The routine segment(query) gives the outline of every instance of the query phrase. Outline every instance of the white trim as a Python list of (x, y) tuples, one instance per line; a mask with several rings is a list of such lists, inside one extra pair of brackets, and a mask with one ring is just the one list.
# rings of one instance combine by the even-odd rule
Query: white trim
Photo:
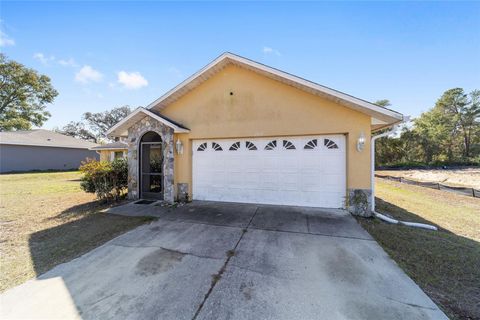
[(226, 52), (178, 85), (147, 106), (147, 109), (151, 109), (157, 106), (182, 89), (189, 86), (192, 82), (200, 77), (222, 62), (230, 60), (276, 76), (322, 93), (355, 105), (361, 108), (375, 112), (397, 120), (403, 120), (403, 115), (399, 113), (349, 95), (304, 79), (282, 71), (259, 63), (233, 54), (228, 52)]
[(190, 130), (183, 128), (182, 128), (167, 120), (144, 108), (140, 107), (139, 107), (132, 112), (119, 122), (107, 131), (107, 135), (110, 136), (115, 131), (120, 128), (127, 122), (135, 116), (141, 112), (150, 117), (164, 124), (165, 125), (174, 129), (174, 133), (186, 133), (190, 132)]

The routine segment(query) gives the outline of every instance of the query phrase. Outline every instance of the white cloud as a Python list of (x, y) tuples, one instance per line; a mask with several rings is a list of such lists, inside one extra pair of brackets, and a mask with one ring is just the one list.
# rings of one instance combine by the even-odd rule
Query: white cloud
[(62, 59), (58, 60), (58, 63), (63, 66), (68, 67), (68, 66), (73, 67), (74, 67), (78, 66), (74, 59), (72, 58), (68, 58), (70, 59)]
[(270, 47), (264, 46), (262, 50), (263, 53), (266, 54), (273, 54), (277, 56), (282, 56), (282, 54), (277, 50)]
[(7, 34), (0, 30), (0, 47), (13, 46), (15, 45), (15, 43), (14, 39), (10, 38)]
[(35, 53), (33, 56), (33, 58), (39, 61), (44, 65), (48, 65), (49, 63), (50, 62), (55, 60), (55, 57), (53, 56), (48, 57), (46, 56), (42, 53)]
[(90, 82), (100, 82), (103, 78), (103, 74), (102, 74), (98, 71), (94, 69), (90, 66), (88, 65), (84, 65), (80, 70), (80, 71), (76, 73), (75, 77), (75, 81), (85, 84), (89, 83)]
[(69, 67), (78, 67), (78, 65), (74, 59), (73, 58), (65, 59), (57, 59), (52, 55), (48, 56), (40, 52), (38, 52), (33, 55), (34, 59), (39, 61), (40, 62), (44, 65), (49, 65), (51, 61), (52, 62), (55, 62), (62, 66)]
[(125, 87), (125, 88), (130, 89), (138, 89), (140, 88), (148, 85), (148, 81), (138, 72), (131, 72), (129, 73), (125, 71), (121, 71), (119, 72), (118, 73), (118, 77), (117, 81)]

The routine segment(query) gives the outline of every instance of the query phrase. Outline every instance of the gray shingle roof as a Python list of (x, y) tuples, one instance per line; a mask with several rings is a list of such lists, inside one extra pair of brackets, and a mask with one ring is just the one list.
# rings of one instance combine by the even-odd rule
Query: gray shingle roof
[(124, 142), (120, 141), (116, 141), (118, 142), (114, 142), (102, 145), (96, 146), (89, 149), (91, 150), (104, 150), (123, 149), (128, 149), (128, 144)]
[(71, 148), (88, 149), (99, 145), (98, 144), (64, 135), (56, 132), (42, 129), (37, 129), (33, 130), (18, 131), (4, 132), (0, 132), (0, 144), (16, 145), (37, 146)]

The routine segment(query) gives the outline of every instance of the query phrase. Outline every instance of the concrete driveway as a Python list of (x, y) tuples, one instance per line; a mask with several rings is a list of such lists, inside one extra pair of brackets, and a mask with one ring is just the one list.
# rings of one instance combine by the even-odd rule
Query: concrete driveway
[(196, 202), (179, 208), (171, 209), (150, 205), (131, 204), (115, 209), (116, 213), (131, 215), (146, 214), (158, 216), (159, 220), (131, 231), (70, 262), (58, 266), (37, 279), (29, 281), (2, 294), (0, 318), (159, 319), (442, 319), (448, 319), (409, 277), (392, 261), (382, 249), (357, 223), (355, 219), (343, 211), (306, 208), (205, 202)]

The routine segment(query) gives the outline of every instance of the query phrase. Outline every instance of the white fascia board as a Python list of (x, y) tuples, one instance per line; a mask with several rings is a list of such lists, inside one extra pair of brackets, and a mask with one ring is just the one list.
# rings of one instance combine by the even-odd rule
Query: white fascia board
[(142, 111), (147, 115), (168, 126), (174, 129), (174, 133), (186, 133), (190, 132), (190, 130), (180, 127), (173, 123), (159, 116), (148, 110), (142, 108)]
[(372, 117), (371, 120), (371, 124), (374, 125), (383, 125), (388, 124), (388, 122), (378, 119), (374, 117)]
[(276, 76), (283, 78), (290, 81), (331, 96), (340, 99), (358, 106), (393, 118), (399, 120), (403, 120), (403, 115), (397, 112), (378, 106), (374, 104), (338, 91), (318, 84), (277, 69), (259, 63), (230, 53), (224, 53), (209, 64), (188, 78), (153, 102), (148, 105), (147, 108), (151, 109), (164, 101), (176, 92), (189, 85), (193, 81), (225, 59), (230, 59), (237, 62)]
[(271, 67), (246, 59), (246, 58), (234, 56), (232, 59), (259, 69), (265, 72), (274, 74), (275, 75), (286, 79), (290, 81), (298, 83), (302, 85), (332, 96), (362, 107), (397, 119), (399, 120), (403, 119), (403, 115), (399, 113), (384, 108), (371, 103), (349, 95), (327, 87), (318, 84)]

